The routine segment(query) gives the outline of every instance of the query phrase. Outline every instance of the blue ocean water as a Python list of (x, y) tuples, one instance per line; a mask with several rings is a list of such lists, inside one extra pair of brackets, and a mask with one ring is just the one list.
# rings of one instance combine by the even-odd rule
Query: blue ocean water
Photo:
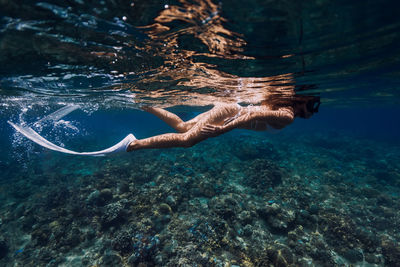
[[(172, 1), (110, 1), (88, 2), (76, 1), (2, 1), (0, 5), (0, 266), (350, 266), (400, 266), (400, 137), (399, 79), (400, 61), (398, 3), (394, 1), (245, 1), (186, 0)], [(75, 151), (95, 151), (110, 147), (131, 132), (139, 139), (176, 131), (157, 117), (142, 109), (147, 106), (164, 108), (187, 121), (209, 110), (218, 103), (239, 104), (244, 107), (259, 107), (265, 99), (286, 99), (288, 95), (321, 97), (319, 110), (307, 119), (296, 117), (293, 123), (279, 130), (257, 131), (237, 129), (187, 148), (150, 149), (101, 157), (88, 157), (65, 154), (42, 147), (15, 130), (7, 121), (31, 128), (54, 144)], [(77, 109), (57, 119), (48, 119), (50, 114), (70, 105)]]

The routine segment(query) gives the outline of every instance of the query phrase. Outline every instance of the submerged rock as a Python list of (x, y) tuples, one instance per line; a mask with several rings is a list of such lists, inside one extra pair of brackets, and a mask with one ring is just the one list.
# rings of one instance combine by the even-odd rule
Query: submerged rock
[(106, 252), (101, 259), (100, 264), (100, 266), (108, 267), (111, 266), (120, 266), (122, 262), (121, 258), (115, 253), (114, 252), (106, 251)]
[(172, 209), (171, 208), (168, 204), (164, 203), (161, 203), (158, 208), (159, 212), (164, 215), (170, 214), (172, 213)]
[(363, 260), (363, 255), (360, 250), (354, 249), (345, 249), (342, 254), (344, 257), (352, 263), (354, 263), (359, 262)]
[(137, 266), (138, 263), (143, 262), (149, 262), (153, 261), (152, 258), (155, 254), (156, 250), (157, 250), (160, 243), (159, 237), (157, 236), (150, 236), (141, 234), (137, 234), (132, 238), (133, 246), (132, 244), (132, 249), (133, 253), (131, 255), (128, 259), (128, 264), (131, 266)]
[(218, 215), (222, 217), (223, 219), (227, 220), (235, 218), (240, 212), (241, 208), (238, 202), (238, 199), (231, 195), (221, 195), (223, 196), (218, 196), (211, 199), (209, 203), (210, 208)]
[[(318, 148), (314, 147), (310, 150), (305, 146), (297, 147), (286, 143), (285, 161), (274, 160), (250, 147), (241, 160), (231, 155), (228, 148), (225, 157), (217, 158), (225, 142), (210, 138), (210, 149), (206, 150), (201, 146), (185, 150), (168, 150), (163, 157), (156, 151), (139, 151), (132, 160), (128, 157), (100, 167), (101, 183), (96, 175), (88, 175), (69, 184), (55, 183), (48, 187), (30, 189), (28, 201), (3, 206), (1, 233), (12, 233), (18, 225), (21, 231), (0, 240), (0, 265), (6, 265), (5, 261), (12, 260), (19, 266), (31, 266), (33, 261), (39, 266), (73, 265), (80, 266), (190, 266), (330, 266), (361, 263), (363, 254), (366, 262), (380, 266), (396, 266), (400, 260), (398, 228), (398, 196), (382, 185), (358, 188), (364, 173), (358, 166), (366, 167), (362, 159), (349, 165), (340, 161), (342, 155), (333, 151), (338, 159), (327, 157), (323, 159), (324, 164), (314, 164), (320, 154)], [(24, 242), (23, 251), (16, 253), (10, 249)], [(208, 150), (213, 150), (215, 157), (210, 157)], [(48, 203), (55, 200), (56, 204)]]
[(36, 244), (40, 246), (44, 246), (47, 245), (51, 233), (47, 226), (44, 227), (35, 229), (32, 233), (32, 239), (35, 240), (36, 240)]
[(256, 159), (247, 166), (245, 170), (245, 176), (242, 183), (263, 193), (265, 193), (268, 189), (273, 188), (282, 183), (282, 178), (284, 174), (283, 169), (278, 166), (272, 161), (264, 159)]
[(398, 242), (395, 242), (386, 238), (385, 237), (382, 241), (381, 245), (382, 249), (382, 254), (384, 255), (385, 263), (386, 265), (391, 266), (397, 266), (400, 262), (400, 247)]
[(112, 241), (112, 243), (113, 249), (123, 254), (125, 254), (130, 252), (133, 250), (132, 243), (132, 236), (128, 231), (124, 231), (119, 233), (118, 234)]
[(5, 237), (0, 236), (0, 259), (4, 258), (7, 254), (9, 249), (6, 241), (4, 238)]
[(99, 206), (103, 206), (105, 205), (113, 199), (113, 195), (110, 189), (106, 188), (107, 189), (103, 189), (100, 191), (96, 190), (91, 193), (87, 198), (87, 204), (93, 204)]
[(277, 232), (286, 232), (290, 230), (294, 227), (296, 216), (295, 211), (290, 209), (284, 208), (280, 205), (276, 203), (268, 204), (263, 208), (259, 211), (261, 216), (268, 224), (271, 228), (272, 231)]
[(272, 143), (266, 140), (257, 140), (250, 138), (242, 138), (240, 142), (235, 142), (235, 145), (230, 146), (231, 153), (243, 161), (259, 159), (261, 158), (276, 159), (280, 157), (277, 151)]
[(101, 219), (102, 219), (102, 226), (104, 227), (108, 227), (112, 225), (116, 225), (122, 222), (124, 213), (123, 206), (121, 203), (117, 202), (116, 203), (112, 203), (105, 206), (103, 215)]
[(176, 198), (174, 196), (170, 195), (166, 198), (166, 202), (171, 208), (175, 208), (177, 204)]
[(294, 263), (295, 262), (295, 258), (290, 249), (282, 245), (277, 245), (267, 248), (267, 253), (269, 261), (274, 265), (272, 266), (288, 266)]

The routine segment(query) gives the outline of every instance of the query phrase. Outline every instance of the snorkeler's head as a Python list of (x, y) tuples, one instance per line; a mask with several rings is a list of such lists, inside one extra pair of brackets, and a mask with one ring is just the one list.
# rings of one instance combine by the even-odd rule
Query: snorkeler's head
[(297, 94), (288, 96), (288, 95), (272, 94), (260, 103), (263, 105), (268, 105), (271, 109), (276, 110), (282, 107), (292, 107), (294, 111), (296, 117), (307, 118), (311, 117), (314, 113), (318, 112), (320, 104), (320, 96), (305, 95)]
[(304, 118), (308, 118), (312, 116), (313, 114), (318, 112), (320, 104), (320, 97), (318, 96), (297, 95), (296, 95), (294, 100), (293, 103), (293, 107), (295, 111), (295, 115), (298, 117)]

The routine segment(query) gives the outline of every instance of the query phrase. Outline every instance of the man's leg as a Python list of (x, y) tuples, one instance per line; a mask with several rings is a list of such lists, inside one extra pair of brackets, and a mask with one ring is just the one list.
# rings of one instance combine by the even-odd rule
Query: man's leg
[(173, 113), (168, 111), (161, 108), (149, 107), (145, 107), (142, 109), (156, 116), (162, 120), (177, 131), (181, 133), (183, 133), (189, 130), (190, 129), (189, 125), (184, 122), (180, 117)]
[(127, 151), (129, 152), (134, 150), (156, 148), (160, 148), (183, 147), (190, 147), (203, 140), (208, 136), (202, 135), (200, 131), (191, 131), (184, 133), (169, 133), (143, 139), (132, 141), (128, 146)]

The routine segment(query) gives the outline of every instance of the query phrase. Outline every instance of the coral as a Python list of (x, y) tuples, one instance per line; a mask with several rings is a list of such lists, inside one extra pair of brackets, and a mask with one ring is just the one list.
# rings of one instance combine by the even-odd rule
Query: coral
[(131, 234), (127, 231), (121, 231), (123, 232), (119, 232), (116, 237), (112, 240), (112, 245), (113, 249), (121, 253), (122, 254), (126, 254), (132, 251), (133, 250), (132, 243), (132, 234)]
[(38, 228), (33, 231), (32, 234), (32, 239), (36, 241), (36, 244), (40, 246), (44, 246), (48, 243), (50, 236), (51, 232), (50, 231), (47, 227), (41, 227), (43, 228)]
[(255, 189), (259, 192), (264, 192), (271, 188), (273, 188), (278, 185), (281, 184), (284, 173), (283, 169), (279, 167), (274, 163), (270, 160), (262, 159), (256, 159), (250, 163), (245, 170), (245, 176), (243, 180), (243, 184)]
[(87, 198), (87, 203), (90, 204), (94, 204), (98, 206), (103, 206), (105, 205), (112, 200), (113, 196), (113, 194), (110, 189), (106, 188), (107, 189), (103, 189), (100, 191), (96, 190), (91, 193)]
[(172, 211), (171, 207), (167, 204), (165, 203), (161, 203), (158, 208), (158, 209), (160, 213), (165, 215), (167, 214), (171, 214), (172, 212)]
[(8, 247), (7, 242), (3, 236), (0, 236), (0, 259), (6, 256), (8, 252), (9, 248)]
[(238, 199), (233, 196), (227, 195), (221, 195), (223, 196), (219, 196), (212, 198), (209, 204), (210, 207), (217, 215), (226, 220), (235, 219), (236, 215), (240, 213), (241, 209), (237, 200)]
[(114, 266), (120, 266), (122, 262), (121, 258), (116, 254), (110, 251), (107, 251), (102, 257), (99, 265), (103, 267)]
[(294, 263), (295, 262), (295, 258), (293, 254), (291, 253), (290, 249), (280, 244), (275, 245), (267, 248), (266, 251), (269, 261), (275, 266), (279, 267), (288, 266)]
[(158, 236), (149, 236), (141, 234), (136, 234), (132, 239), (132, 244), (133, 242), (132, 249), (133, 253), (131, 255), (128, 260), (129, 265), (135, 265), (140, 262), (152, 261), (152, 258), (157, 250), (160, 243)]
[(282, 206), (276, 203), (271, 203), (273, 204), (268, 204), (263, 208), (259, 210), (260, 216), (265, 219), (268, 224), (271, 228), (272, 231), (280, 233), (288, 231), (293, 228), (295, 223), (296, 215), (295, 211)]
[(382, 240), (381, 244), (382, 248), (382, 254), (384, 255), (385, 263), (388, 266), (398, 266), (399, 263), (400, 265), (400, 249), (399, 242), (396, 242), (386, 237), (385, 236)]
[(115, 202), (107, 205), (104, 207), (104, 211), (102, 217), (101, 216), (102, 226), (104, 227), (108, 227), (112, 225), (116, 225), (120, 223), (123, 219), (124, 215), (123, 205), (119, 202)]
[[(394, 183), (376, 181), (377, 169), (382, 169), (381, 175), (392, 174), (398, 168), (399, 151), (390, 147), (372, 146), (376, 158), (386, 158), (376, 163), (358, 153), (370, 145), (357, 140), (340, 140), (345, 137), (330, 136), (339, 140), (324, 142), (324, 135), (316, 135), (323, 147), (314, 146), (312, 136), (302, 136), (305, 142), (294, 144), (291, 139), (280, 135), (275, 137), (279, 142), (266, 141), (258, 137), (240, 142), (228, 135), (225, 139), (211, 139), (190, 149), (175, 149), (159, 151), (140, 151), (133, 157), (98, 158), (101, 163), (85, 159), (67, 161), (62, 157), (52, 159), (55, 167), (48, 168), (48, 172), (32, 167), (35, 171), (28, 174), (15, 167), (15, 182), (8, 182), (1, 195), (0, 227), (0, 265), (43, 266), (179, 266), (187, 265), (210, 266), (332, 266), (361, 265), (363, 261), (380, 266), (396, 266), (399, 260), (399, 192)], [(340, 150), (349, 151), (345, 145), (334, 146), (333, 144), (353, 144), (352, 156), (360, 155), (356, 161), (346, 161)], [(14, 199), (19, 189), (23, 194), (23, 198)], [(76, 172), (69, 174), (72, 166), (80, 166)], [(269, 148), (257, 148), (256, 144), (273, 146)], [(242, 156), (239, 151), (249, 146)]]

